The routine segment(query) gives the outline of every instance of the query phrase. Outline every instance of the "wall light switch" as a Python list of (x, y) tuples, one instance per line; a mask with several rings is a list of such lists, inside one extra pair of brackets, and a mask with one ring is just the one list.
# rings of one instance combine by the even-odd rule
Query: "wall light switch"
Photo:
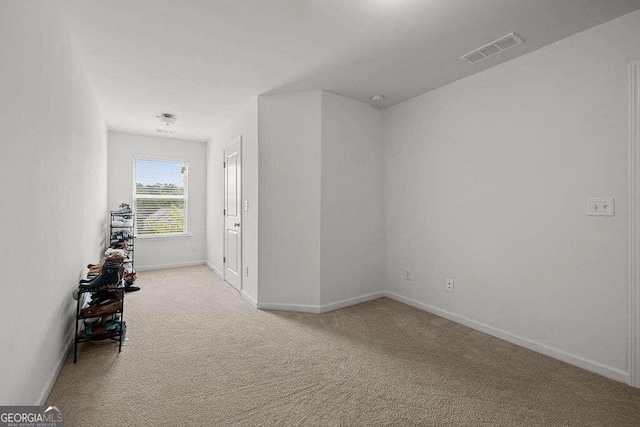
[(614, 197), (608, 198), (587, 198), (587, 216), (614, 216)]
[(411, 270), (407, 268), (405, 268), (405, 271), (404, 280), (409, 281), (411, 281)]
[(247, 276), (248, 278), (249, 274), (249, 265), (245, 265), (245, 276)]
[(249, 205), (248, 200), (245, 200), (244, 203), (244, 210), (246, 213), (249, 209)]

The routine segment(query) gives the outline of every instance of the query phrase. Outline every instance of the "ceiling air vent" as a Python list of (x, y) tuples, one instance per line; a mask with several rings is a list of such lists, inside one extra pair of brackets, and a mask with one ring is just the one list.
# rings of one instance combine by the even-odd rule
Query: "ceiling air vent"
[(481, 61), (520, 44), (525, 43), (516, 33), (511, 33), (507, 35), (483, 46), (460, 57), (459, 59), (467, 62), (473, 64)]

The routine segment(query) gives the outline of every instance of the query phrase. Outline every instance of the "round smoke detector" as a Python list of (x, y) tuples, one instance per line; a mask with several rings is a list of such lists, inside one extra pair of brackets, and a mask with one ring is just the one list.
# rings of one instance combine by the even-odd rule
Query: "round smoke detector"
[(370, 104), (372, 108), (375, 108), (380, 109), (383, 107), (383, 103), (385, 99), (384, 96), (380, 95), (375, 95), (370, 98)]
[(174, 114), (170, 113), (160, 113), (155, 116), (160, 120), (160, 121), (164, 123), (168, 126), (177, 122), (178, 118), (179, 117)]

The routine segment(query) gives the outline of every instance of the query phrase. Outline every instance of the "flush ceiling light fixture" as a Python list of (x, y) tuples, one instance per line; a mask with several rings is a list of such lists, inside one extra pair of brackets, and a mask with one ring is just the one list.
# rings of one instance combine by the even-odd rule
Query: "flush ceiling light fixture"
[(176, 123), (178, 119), (178, 116), (174, 114), (170, 113), (159, 113), (155, 116), (162, 122), (165, 123), (166, 126), (168, 126)]

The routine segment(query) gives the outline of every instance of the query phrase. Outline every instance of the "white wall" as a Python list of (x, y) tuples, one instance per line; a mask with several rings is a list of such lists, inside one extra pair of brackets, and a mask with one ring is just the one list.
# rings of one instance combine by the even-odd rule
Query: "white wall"
[(106, 128), (85, 69), (53, 4), (48, 1), (31, 2), (4, 0), (0, 4), (0, 57), (4, 58), (0, 72), (0, 125), (2, 129), (0, 148), (0, 181), (5, 185), (0, 221), (3, 225), (3, 293), (0, 302), (2, 357), (0, 365), (0, 405), (41, 403), (47, 396), (73, 336), (75, 302), (70, 295), (82, 275), (86, 264), (97, 260), (105, 244), (107, 172)]
[(206, 250), (206, 164), (206, 143), (202, 142), (116, 132), (110, 131), (108, 139), (108, 209), (116, 209), (122, 201), (132, 205), (133, 184), (133, 158), (149, 158), (186, 160), (189, 164), (188, 221), (188, 236), (154, 237), (140, 237), (136, 239), (135, 264), (137, 269), (159, 268), (168, 266), (204, 263)]
[[(523, 339), (522, 343), (623, 381), (627, 368), (627, 63), (640, 57), (640, 12), (636, 12), (391, 108), (385, 116), (386, 174), (386, 277), (389, 291), (466, 319)], [(591, 196), (616, 197), (616, 217), (586, 217), (586, 198)], [(455, 279), (455, 293), (445, 293), (445, 278)], [(403, 281), (404, 267), (412, 270), (413, 281)]]
[(322, 92), (321, 213), (321, 292), (323, 305), (384, 291), (384, 165), (382, 137), (382, 113), (366, 104), (327, 92)]
[(259, 253), (260, 257), (258, 307), (318, 312), (333, 309), (384, 290), (384, 174), (381, 112), (366, 104), (323, 91), (317, 90), (258, 97), (260, 202)]
[(258, 100), (259, 158), (259, 277), (258, 302), (271, 303), (320, 306), (320, 247), (321, 181), (321, 90), (280, 95), (260, 96)]
[(258, 290), (258, 121), (257, 98), (252, 98), (248, 104), (238, 112), (234, 118), (209, 141), (207, 148), (208, 169), (207, 176), (207, 261), (208, 265), (222, 275), (224, 270), (223, 261), (224, 251), (223, 244), (224, 234), (223, 230), (224, 220), (223, 212), (224, 206), (224, 175), (222, 165), (224, 158), (224, 147), (241, 135), (242, 141), (242, 200), (249, 202), (249, 211), (242, 211), (241, 223), (242, 231), (242, 264), (249, 267), (249, 276), (243, 273), (242, 282), (242, 291), (254, 301), (257, 301)]

